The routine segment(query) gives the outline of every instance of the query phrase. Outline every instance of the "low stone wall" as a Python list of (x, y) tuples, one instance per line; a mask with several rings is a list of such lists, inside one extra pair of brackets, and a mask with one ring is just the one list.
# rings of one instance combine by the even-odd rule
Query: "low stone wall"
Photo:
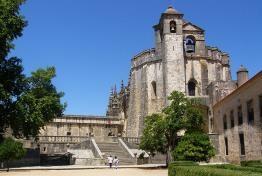
[[(33, 148), (27, 148), (26, 154), (22, 159), (18, 160), (10, 161), (8, 164), (9, 167), (17, 167), (34, 166), (39, 166), (40, 164), (40, 153), (39, 148), (31, 149)], [(7, 163), (3, 163), (3, 166), (6, 167), (7, 167)]]
[(68, 153), (69, 154), (57, 154), (51, 155), (45, 154), (41, 154), (40, 163), (42, 166), (45, 165), (54, 166), (67, 165), (74, 164), (74, 162), (72, 157), (73, 156)]

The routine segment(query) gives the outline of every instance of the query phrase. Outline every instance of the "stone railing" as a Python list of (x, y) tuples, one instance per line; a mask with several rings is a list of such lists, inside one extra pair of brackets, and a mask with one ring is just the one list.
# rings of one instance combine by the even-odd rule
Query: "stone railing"
[(122, 140), (129, 143), (138, 144), (140, 143), (140, 138), (136, 137), (122, 137)]
[(118, 142), (121, 148), (125, 150), (132, 158), (135, 158), (135, 155), (133, 153), (125, 143), (122, 138), (118, 138)]
[(97, 145), (97, 144), (94, 138), (91, 138), (91, 146), (90, 146), (93, 153), (96, 158), (100, 158), (101, 160), (103, 157), (102, 152), (101, 151)]
[(188, 96), (186, 97), (196, 102), (197, 103), (201, 104), (202, 105), (208, 106), (209, 104), (209, 96)]
[(38, 142), (41, 143), (70, 143), (68, 144), (73, 143), (79, 143), (89, 140), (89, 137), (85, 136), (38, 136), (37, 139), (38, 137)]

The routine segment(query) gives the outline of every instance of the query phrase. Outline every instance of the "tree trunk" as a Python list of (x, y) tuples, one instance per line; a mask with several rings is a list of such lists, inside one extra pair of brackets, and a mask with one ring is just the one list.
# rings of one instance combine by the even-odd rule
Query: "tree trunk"
[(170, 162), (171, 164), (172, 158), (172, 146), (168, 146), (167, 155), (167, 166), (168, 166)]
[(9, 172), (9, 163), (10, 162), (6, 161), (7, 172)]

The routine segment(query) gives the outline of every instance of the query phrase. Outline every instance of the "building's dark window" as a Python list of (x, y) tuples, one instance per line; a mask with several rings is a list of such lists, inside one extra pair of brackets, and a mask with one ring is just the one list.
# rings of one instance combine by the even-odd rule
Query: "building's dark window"
[(260, 121), (262, 124), (262, 95), (259, 96), (259, 100), (260, 114)]
[(228, 154), (228, 139), (229, 138), (225, 137), (225, 150), (227, 156)]
[(245, 155), (245, 147), (244, 138), (244, 134), (242, 133), (239, 134), (240, 145), (240, 149), (241, 155)]
[(194, 37), (195, 36), (187, 36), (185, 42), (185, 51), (188, 53), (194, 53), (195, 51), (195, 41), (196, 41)]
[(230, 112), (230, 116), (231, 128), (235, 127), (234, 126), (234, 111), (232, 109)]
[(67, 136), (71, 136), (71, 132), (67, 132)]
[(242, 125), (243, 123), (243, 117), (242, 110), (242, 106), (238, 106), (238, 125)]
[(152, 84), (152, 89), (153, 97), (156, 98), (157, 96), (157, 91), (156, 82), (154, 81), (152, 81), (151, 86)]
[(254, 122), (254, 111), (253, 104), (253, 100), (249, 100), (247, 103), (247, 108), (248, 122), (249, 124), (253, 124)]
[(224, 130), (228, 129), (227, 128), (227, 116), (225, 114), (223, 117), (223, 122)]
[(195, 93), (196, 85), (194, 81), (189, 81), (188, 86), (188, 90), (189, 96), (195, 96)]
[(170, 24), (170, 32), (172, 33), (176, 33), (176, 22), (175, 21), (171, 21)]

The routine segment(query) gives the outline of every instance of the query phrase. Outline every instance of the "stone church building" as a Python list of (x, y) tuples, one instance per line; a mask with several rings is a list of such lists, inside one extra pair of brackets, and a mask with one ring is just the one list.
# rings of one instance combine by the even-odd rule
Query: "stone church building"
[(119, 92), (113, 87), (109, 99), (108, 110), (105, 117), (98, 118), (86, 116), (66, 116), (56, 119), (51, 123), (47, 125), (41, 133), (42, 136), (91, 136), (100, 141), (111, 135), (116, 136), (121, 136), (126, 138), (140, 138), (143, 132), (145, 116), (159, 112), (170, 103), (168, 97), (172, 91), (176, 90), (182, 92), (190, 98), (198, 97), (206, 110), (204, 115), (207, 126), (206, 130), (217, 151), (216, 160), (226, 162), (238, 162), (242, 160), (247, 160), (262, 159), (262, 97), (262, 73), (260, 72), (248, 81), (248, 72), (242, 65), (237, 74), (238, 80), (232, 80), (230, 69), (230, 59), (229, 54), (221, 50), (216, 47), (208, 46), (205, 41), (205, 31), (200, 27), (184, 19), (184, 15), (170, 6), (165, 12), (161, 14), (159, 22), (153, 26), (155, 42), (155, 47), (143, 51), (132, 58), (128, 85), (121, 84), (121, 88)]

